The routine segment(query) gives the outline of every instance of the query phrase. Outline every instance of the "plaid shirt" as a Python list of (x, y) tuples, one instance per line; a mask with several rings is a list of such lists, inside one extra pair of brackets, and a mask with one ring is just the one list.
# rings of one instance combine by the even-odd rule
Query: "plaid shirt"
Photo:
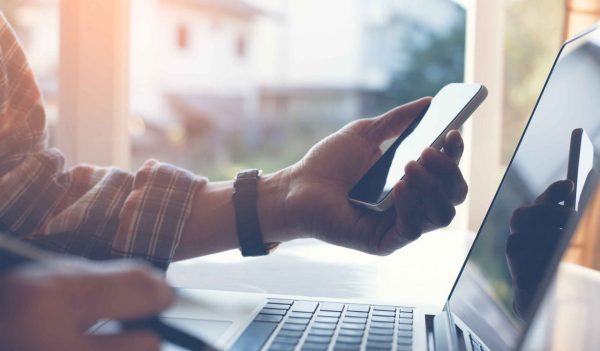
[(48, 148), (45, 115), (40, 92), (23, 51), (6, 19), (0, 14), (0, 229), (17, 238), (23, 239), (46, 249), (98, 259), (121, 257), (132, 257), (144, 259), (161, 268), (166, 268), (173, 258), (191, 209), (193, 193), (206, 182), (187, 172), (153, 160), (147, 161), (140, 170), (133, 174), (114, 168), (101, 168), (82, 164), (65, 172), (63, 156), (57, 150)]

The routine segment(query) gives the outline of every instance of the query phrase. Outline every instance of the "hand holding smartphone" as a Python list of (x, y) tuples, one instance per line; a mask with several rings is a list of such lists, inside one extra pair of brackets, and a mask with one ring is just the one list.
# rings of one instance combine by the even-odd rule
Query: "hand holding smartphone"
[(430, 146), (438, 149), (442, 148), (446, 134), (452, 130), (460, 128), (464, 123), (481, 104), (487, 96), (487, 89), (482, 84), (464, 84), (454, 83), (446, 86), (433, 98), (431, 104), (391, 145), (382, 147), (383, 154), (380, 158), (354, 187), (349, 194), (349, 199), (352, 203), (371, 210), (382, 212), (392, 207), (393, 203), (391, 193), (394, 185), (404, 177), (404, 168), (408, 162), (418, 159), (423, 150)]

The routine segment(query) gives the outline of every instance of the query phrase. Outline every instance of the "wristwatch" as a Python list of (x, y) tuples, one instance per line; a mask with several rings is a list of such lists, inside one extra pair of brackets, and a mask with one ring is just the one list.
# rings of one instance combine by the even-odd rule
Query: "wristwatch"
[(241, 252), (244, 257), (262, 256), (268, 254), (280, 244), (276, 243), (264, 243), (262, 232), (260, 226), (257, 207), (258, 193), (258, 184), (262, 171), (255, 169), (241, 171), (237, 175), (234, 184), (234, 192), (232, 196), (235, 210), (235, 214), (237, 233), (239, 239)]

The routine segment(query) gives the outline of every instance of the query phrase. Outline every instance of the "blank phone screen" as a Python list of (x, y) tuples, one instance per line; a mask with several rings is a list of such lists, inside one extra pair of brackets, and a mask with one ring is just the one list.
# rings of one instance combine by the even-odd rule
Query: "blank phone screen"
[(427, 111), (416, 119), (409, 128), (394, 141), (385, 143), (382, 147), (383, 155), (376, 163), (363, 177), (352, 190), (349, 195), (352, 199), (371, 204), (378, 203), (387, 197), (396, 183), (403, 178), (405, 165), (412, 160), (418, 160), (423, 151), (430, 146), (441, 148), (442, 145), (434, 145), (437, 140), (443, 140), (443, 133), (457, 118), (463, 110), (478, 94), (482, 88), (479, 84), (450, 84), (441, 90), (432, 100), (431, 104)]

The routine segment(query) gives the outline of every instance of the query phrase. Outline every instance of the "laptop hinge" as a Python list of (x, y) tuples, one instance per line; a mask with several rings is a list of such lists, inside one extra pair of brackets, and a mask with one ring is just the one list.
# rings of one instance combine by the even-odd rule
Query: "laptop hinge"
[(435, 316), (433, 320), (434, 340), (434, 349), (437, 351), (459, 351), (459, 346), (456, 325), (455, 327), (448, 304), (446, 304), (443, 311)]

